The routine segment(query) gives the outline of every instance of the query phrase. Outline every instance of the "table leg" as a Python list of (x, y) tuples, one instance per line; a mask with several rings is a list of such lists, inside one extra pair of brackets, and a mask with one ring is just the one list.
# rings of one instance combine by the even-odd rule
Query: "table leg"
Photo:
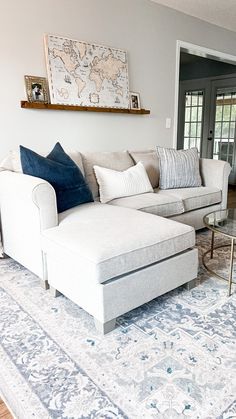
[(211, 260), (213, 257), (214, 243), (214, 233), (215, 235), (214, 231), (212, 231), (211, 246), (211, 251), (210, 256)]
[(230, 264), (229, 281), (229, 297), (231, 294), (232, 281), (233, 267), (234, 250), (234, 240), (232, 237), (231, 242), (231, 247)]

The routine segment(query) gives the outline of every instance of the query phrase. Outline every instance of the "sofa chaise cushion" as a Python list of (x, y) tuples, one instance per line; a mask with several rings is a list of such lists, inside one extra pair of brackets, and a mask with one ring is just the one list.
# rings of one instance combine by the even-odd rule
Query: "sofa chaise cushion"
[(58, 227), (42, 231), (42, 242), (43, 250), (59, 260), (62, 258), (70, 264), (74, 264), (80, 268), (80, 272), (85, 281), (94, 281), (98, 283), (103, 283), (108, 280), (138, 269), (167, 258), (189, 249), (195, 245), (195, 233), (193, 228), (171, 220), (134, 210), (94, 202), (77, 207), (76, 211), (70, 210), (65, 213)]
[(156, 193), (146, 193), (141, 195), (137, 195), (115, 199), (108, 203), (112, 205), (125, 207), (143, 211), (152, 214), (165, 217), (169, 217), (180, 214), (184, 213), (184, 207), (183, 203), (181, 199), (175, 196), (168, 193), (163, 194), (164, 191), (156, 190)]
[(162, 195), (166, 195), (169, 196), (169, 194), (181, 200), (182, 200), (184, 208), (184, 212), (186, 212), (197, 209), (202, 208), (219, 203), (221, 202), (222, 198), (222, 192), (220, 189), (213, 187), (195, 187), (191, 188), (170, 189), (161, 191)]

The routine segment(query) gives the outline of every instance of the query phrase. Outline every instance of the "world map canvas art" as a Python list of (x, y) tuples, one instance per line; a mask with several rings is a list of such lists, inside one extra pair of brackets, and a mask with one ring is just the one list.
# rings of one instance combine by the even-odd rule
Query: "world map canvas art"
[(129, 91), (128, 70), (127, 55), (126, 51), (94, 44), (82, 41), (74, 40), (59, 36), (51, 35), (44, 35), (46, 60), (51, 103), (56, 104), (103, 107), (124, 108), (129, 108)]

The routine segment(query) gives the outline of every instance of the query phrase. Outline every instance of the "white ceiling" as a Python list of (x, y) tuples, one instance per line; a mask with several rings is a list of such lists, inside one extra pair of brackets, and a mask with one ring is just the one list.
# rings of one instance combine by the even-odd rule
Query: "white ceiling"
[(193, 16), (211, 23), (225, 28), (236, 32), (236, 0), (152, 0), (152, 1), (177, 10), (189, 15)]

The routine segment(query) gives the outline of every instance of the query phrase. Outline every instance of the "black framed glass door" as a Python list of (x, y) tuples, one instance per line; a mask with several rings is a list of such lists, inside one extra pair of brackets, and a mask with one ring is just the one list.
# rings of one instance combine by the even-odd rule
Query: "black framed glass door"
[(205, 79), (194, 80), (181, 83), (180, 88), (179, 102), (178, 135), (178, 149), (185, 149), (193, 147), (197, 147), (201, 157), (223, 160), (229, 162), (232, 168), (231, 174), (229, 178), (229, 183), (236, 184), (236, 77), (213, 80)]

